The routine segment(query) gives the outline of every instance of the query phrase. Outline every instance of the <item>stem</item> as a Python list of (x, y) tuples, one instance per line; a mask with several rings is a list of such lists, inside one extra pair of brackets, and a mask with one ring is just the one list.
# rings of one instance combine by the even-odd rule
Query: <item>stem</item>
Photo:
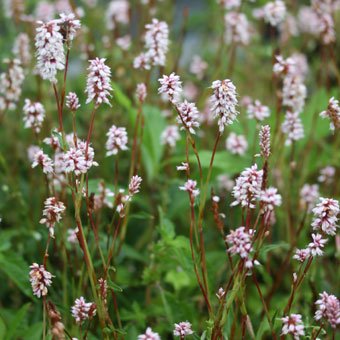
[(90, 126), (88, 132), (86, 143), (86, 148), (85, 155), (86, 159), (88, 155), (88, 148), (90, 141), (93, 129), (94, 124), (94, 120), (96, 109), (97, 111), (97, 107), (96, 105), (92, 111), (91, 116)]

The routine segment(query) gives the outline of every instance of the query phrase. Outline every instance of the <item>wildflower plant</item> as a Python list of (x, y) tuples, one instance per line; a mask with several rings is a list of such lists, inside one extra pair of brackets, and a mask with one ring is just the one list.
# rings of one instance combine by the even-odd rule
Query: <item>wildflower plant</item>
[(338, 282), (340, 194), (339, 177), (340, 114), (339, 99), (340, 76), (338, 55), (339, 1), (302, 1), (200, 0), (189, 2), (139, 0), (79, 1), (6, 0), (1, 3), (0, 70), (0, 339), (131, 339), (148, 340), (171, 339), (335, 339), (339, 336), (340, 316)]

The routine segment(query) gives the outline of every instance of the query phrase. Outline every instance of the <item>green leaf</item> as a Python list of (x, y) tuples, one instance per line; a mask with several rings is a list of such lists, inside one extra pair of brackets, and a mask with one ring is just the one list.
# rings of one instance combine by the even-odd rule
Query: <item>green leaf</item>
[(0, 339), (5, 339), (6, 330), (6, 326), (4, 321), (3, 320), (1, 316), (0, 318)]
[(144, 134), (142, 148), (142, 158), (143, 164), (146, 170), (148, 180), (151, 181), (154, 177), (158, 175), (161, 167), (161, 160), (163, 152), (163, 147), (160, 143), (160, 136), (166, 125), (164, 117), (161, 114), (160, 110), (157, 108), (149, 106), (145, 106), (144, 111), (145, 122), (144, 129)]
[(113, 290), (114, 291), (119, 292), (123, 292), (123, 289), (115, 283), (109, 278), (107, 283), (108, 287), (109, 288)]
[(23, 258), (16, 253), (12, 252), (5, 252), (0, 254), (0, 270), (6, 274), (18, 287), (25, 295), (32, 298), (31, 290), (30, 290), (28, 277), (29, 267), (27, 263), (23, 259)]
[(11, 340), (15, 339), (15, 336), (20, 330), (28, 312), (29, 306), (30, 308), (31, 303), (27, 303), (22, 307), (19, 310), (12, 319), (8, 326), (8, 331), (6, 335), (6, 340)]
[(186, 272), (182, 270), (172, 270), (168, 271), (165, 277), (165, 281), (171, 284), (177, 292), (178, 291), (182, 289), (182, 288), (190, 286), (191, 284), (190, 278)]

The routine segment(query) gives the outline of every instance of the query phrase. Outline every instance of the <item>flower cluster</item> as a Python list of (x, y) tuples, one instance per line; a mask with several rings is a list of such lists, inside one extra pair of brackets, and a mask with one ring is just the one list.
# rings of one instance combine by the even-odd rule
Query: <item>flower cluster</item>
[(195, 103), (190, 103), (185, 100), (184, 102), (178, 105), (178, 111), (180, 116), (176, 118), (179, 124), (183, 124), (182, 129), (188, 129), (190, 133), (195, 134), (195, 128), (198, 128), (200, 125), (198, 118), (199, 120), (199, 113), (196, 107)]
[(183, 191), (187, 191), (189, 193), (190, 197), (194, 198), (194, 197), (198, 196), (200, 192), (199, 189), (196, 188), (197, 184), (197, 182), (193, 180), (189, 179), (188, 179), (183, 186), (180, 186), (179, 189)]
[(138, 336), (137, 340), (159, 340), (161, 339), (158, 333), (151, 331), (153, 330), (149, 327), (148, 327), (145, 332), (146, 333), (142, 334), (138, 335)]
[(270, 116), (270, 111), (269, 107), (266, 106), (261, 104), (262, 103), (258, 100), (255, 100), (255, 102), (248, 105), (247, 110), (248, 118), (252, 119), (253, 118), (257, 120), (258, 121), (262, 121), (266, 118)]
[(52, 277), (51, 273), (47, 271), (43, 265), (40, 265), (36, 263), (34, 263), (30, 266), (30, 270), (31, 269), (29, 273), (31, 285), (32, 286), (33, 294), (39, 298), (42, 296), (46, 296), (48, 292), (48, 288), (52, 283)]
[(298, 112), (295, 112), (287, 111), (285, 117), (285, 119), (281, 126), (281, 129), (284, 134), (286, 134), (286, 139), (285, 143), (286, 145), (290, 145), (295, 141), (297, 141), (303, 138), (304, 138), (304, 128), (300, 117)]
[(116, 29), (116, 24), (128, 24), (129, 22), (129, 10), (130, 6), (128, 1), (124, 0), (116, 0), (114, 1), (110, 1), (109, 5), (106, 12), (106, 23), (107, 29), (112, 30)]
[(105, 103), (111, 106), (109, 99), (111, 96), (110, 92), (113, 90), (110, 84), (111, 71), (109, 67), (105, 63), (106, 59), (102, 58), (96, 58), (89, 61), (88, 73), (86, 89), (87, 97), (86, 104), (91, 103), (89, 102), (94, 101), (96, 106), (98, 106)]
[(16, 104), (19, 100), (21, 93), (22, 89), (21, 89), (24, 79), (24, 72), (21, 63), (18, 59), (8, 60), (3, 61), (8, 64), (8, 71), (0, 74), (0, 111), (5, 111), (6, 109), (13, 110), (16, 108)]
[(260, 146), (261, 154), (263, 158), (268, 159), (270, 155), (270, 126), (268, 125), (264, 125), (266, 126), (262, 126), (259, 134), (260, 140)]
[(32, 57), (30, 51), (30, 40), (29, 36), (25, 33), (19, 33), (14, 42), (12, 51), (13, 53), (23, 66), (26, 67), (30, 65), (31, 59)]
[(56, 75), (58, 70), (63, 70), (65, 66), (65, 55), (63, 45), (63, 36), (60, 31), (60, 27), (57, 20), (52, 20), (46, 23), (39, 21), (37, 29), (36, 28), (37, 33), (35, 39), (35, 44), (37, 52), (37, 69), (41, 77), (48, 80), (52, 82), (56, 82)]
[(222, 80), (224, 81), (217, 80), (212, 83), (213, 94), (210, 98), (211, 105), (210, 109), (214, 116), (214, 118), (218, 118), (218, 124), (220, 133), (223, 133), (225, 126), (233, 123), (236, 118), (238, 114), (236, 107), (238, 103), (236, 92), (236, 88), (232, 82), (228, 79)]
[(76, 93), (70, 91), (66, 97), (66, 106), (71, 110), (69, 111), (75, 112), (80, 107), (79, 100), (79, 99)]
[(337, 216), (339, 213), (339, 202), (336, 200), (330, 198), (326, 198), (320, 197), (320, 201), (313, 210), (314, 216), (313, 223), (312, 221), (312, 226), (314, 230), (321, 231), (329, 235), (336, 235), (337, 222), (338, 220)]
[(52, 173), (53, 171), (53, 162), (48, 155), (43, 152), (43, 150), (38, 147), (36, 148), (32, 154), (32, 168), (34, 168), (39, 165), (42, 167), (44, 173), (47, 174)]
[(312, 211), (312, 210), (316, 203), (320, 195), (319, 192), (319, 186), (316, 184), (311, 185), (309, 184), (304, 184), (300, 191), (300, 204), (307, 209), (308, 212)]
[(40, 132), (45, 115), (45, 110), (42, 104), (38, 102), (32, 102), (28, 99), (25, 99), (25, 103), (23, 109), (24, 114), (24, 118), (23, 119), (25, 124), (25, 128), (32, 128), (35, 133), (39, 133)]
[(330, 129), (332, 130), (339, 129), (340, 127), (340, 110), (339, 101), (332, 97), (329, 101), (328, 105), (327, 110), (321, 112), (320, 115), (322, 118), (326, 118), (330, 119)]
[(229, 245), (228, 252), (232, 255), (238, 254), (245, 262), (246, 269), (252, 268), (254, 263), (249, 254), (253, 251), (252, 243), (252, 239), (255, 233), (254, 229), (246, 229), (243, 225), (235, 230), (231, 230), (230, 232), (226, 237), (226, 241)]
[(318, 309), (315, 314), (315, 319), (318, 320), (322, 319), (322, 318), (328, 321), (332, 328), (337, 328), (337, 327), (340, 323), (340, 304), (339, 299), (335, 296), (324, 292), (319, 294), (320, 298), (320, 299), (315, 302), (316, 305)]
[(304, 325), (302, 320), (302, 316), (299, 314), (291, 314), (291, 315), (281, 318), (282, 322), (283, 322), (282, 333), (284, 335), (290, 334), (293, 336), (294, 340), (299, 340), (300, 336), (304, 336), (305, 334), (304, 329)]
[(265, 21), (269, 23), (272, 26), (278, 26), (284, 19), (286, 15), (286, 7), (284, 2), (280, 0), (276, 0), (272, 2), (268, 2), (263, 8), (264, 16)]
[(186, 321), (185, 322), (175, 323), (175, 327), (173, 332), (174, 336), (179, 336), (182, 338), (189, 335), (193, 334), (191, 322)]
[(179, 129), (177, 125), (170, 125), (165, 128), (165, 129), (161, 134), (161, 144), (166, 145), (167, 145), (172, 148), (173, 148), (176, 146), (176, 142), (180, 139)]
[(70, 149), (63, 154), (62, 164), (64, 172), (68, 173), (73, 172), (77, 176), (82, 174), (87, 173), (92, 166), (98, 166), (98, 163), (94, 161), (94, 152), (93, 148), (84, 141), (78, 140), (76, 145), (71, 146)]
[(248, 143), (245, 137), (246, 136), (240, 135), (235, 134), (237, 133), (231, 132), (226, 140), (226, 149), (232, 153), (233, 154), (244, 155), (248, 148)]
[(225, 40), (227, 44), (236, 43), (244, 45), (248, 45), (250, 41), (250, 26), (247, 18), (245, 14), (237, 12), (228, 12), (225, 16), (224, 20), (225, 22)]
[(161, 86), (159, 87), (158, 92), (158, 93), (166, 95), (170, 102), (175, 103), (178, 101), (182, 92), (182, 85), (181, 87), (182, 82), (180, 81), (180, 77), (174, 73), (171, 73), (168, 77), (167, 75), (163, 75), (163, 77), (158, 80)]
[(240, 176), (236, 179), (236, 183), (233, 189), (233, 194), (235, 201), (230, 205), (234, 206), (239, 204), (243, 207), (248, 207), (252, 209), (255, 209), (254, 201), (260, 197), (261, 191), (262, 182), (263, 174), (263, 170), (258, 170), (256, 164), (249, 168), (248, 168), (241, 172)]
[(134, 68), (140, 68), (149, 69), (153, 66), (164, 66), (166, 61), (166, 55), (168, 50), (169, 40), (169, 31), (167, 23), (154, 18), (151, 23), (145, 26), (146, 30), (145, 37), (145, 45), (146, 53), (141, 53), (134, 61)]
[(76, 299), (71, 309), (72, 316), (73, 316), (76, 322), (76, 323), (81, 324), (86, 320), (93, 317), (96, 313), (96, 307), (94, 303), (90, 302), (86, 302), (86, 300), (81, 296), (82, 297)]
[(108, 138), (106, 144), (106, 150), (107, 150), (106, 154), (107, 156), (119, 154), (118, 153), (120, 150), (123, 151), (128, 149), (127, 145), (128, 141), (128, 139), (127, 132), (125, 127), (117, 127), (114, 125), (112, 125), (107, 134)]
[(44, 216), (40, 221), (41, 224), (45, 224), (48, 229), (49, 227), (49, 232), (51, 237), (54, 237), (54, 228), (56, 223), (60, 222), (62, 215), (66, 209), (64, 203), (60, 201), (59, 201), (54, 197), (50, 197), (45, 200), (44, 205), (43, 216)]

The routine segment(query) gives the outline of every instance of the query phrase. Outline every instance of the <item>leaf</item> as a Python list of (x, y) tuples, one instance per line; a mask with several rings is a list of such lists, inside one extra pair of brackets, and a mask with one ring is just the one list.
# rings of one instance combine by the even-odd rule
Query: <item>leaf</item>
[(142, 158), (143, 164), (146, 170), (148, 180), (150, 181), (158, 174), (161, 167), (161, 160), (163, 152), (163, 145), (160, 144), (160, 136), (166, 125), (165, 120), (161, 113), (159, 109), (151, 106), (145, 106), (144, 111), (145, 121), (144, 130), (144, 134), (142, 148)]
[(110, 288), (114, 291), (119, 292), (123, 292), (123, 289), (115, 283), (109, 278), (107, 283), (108, 287), (109, 288)]
[(27, 303), (22, 307), (19, 310), (12, 319), (8, 326), (8, 331), (6, 335), (6, 340), (11, 340), (15, 339), (15, 336), (17, 333), (21, 328), (28, 311), (29, 307), (30, 307), (31, 303)]
[(4, 272), (18, 287), (24, 294), (31, 298), (33, 298), (29, 287), (28, 274), (28, 268), (29, 268), (28, 264), (24, 261), (22, 257), (17, 254), (13, 252), (6, 252), (4, 253), (0, 253), (0, 270)]
[(165, 281), (171, 284), (177, 292), (178, 291), (182, 289), (182, 288), (190, 286), (191, 284), (190, 278), (186, 272), (182, 270), (172, 270), (168, 271), (165, 277)]
[(43, 324), (42, 322), (38, 322), (27, 328), (22, 332), (21, 332), (23, 339), (28, 340), (32, 340), (41, 339), (43, 328)]
[(0, 318), (0, 339), (5, 339), (6, 330), (6, 326), (5, 323), (1, 317)]

